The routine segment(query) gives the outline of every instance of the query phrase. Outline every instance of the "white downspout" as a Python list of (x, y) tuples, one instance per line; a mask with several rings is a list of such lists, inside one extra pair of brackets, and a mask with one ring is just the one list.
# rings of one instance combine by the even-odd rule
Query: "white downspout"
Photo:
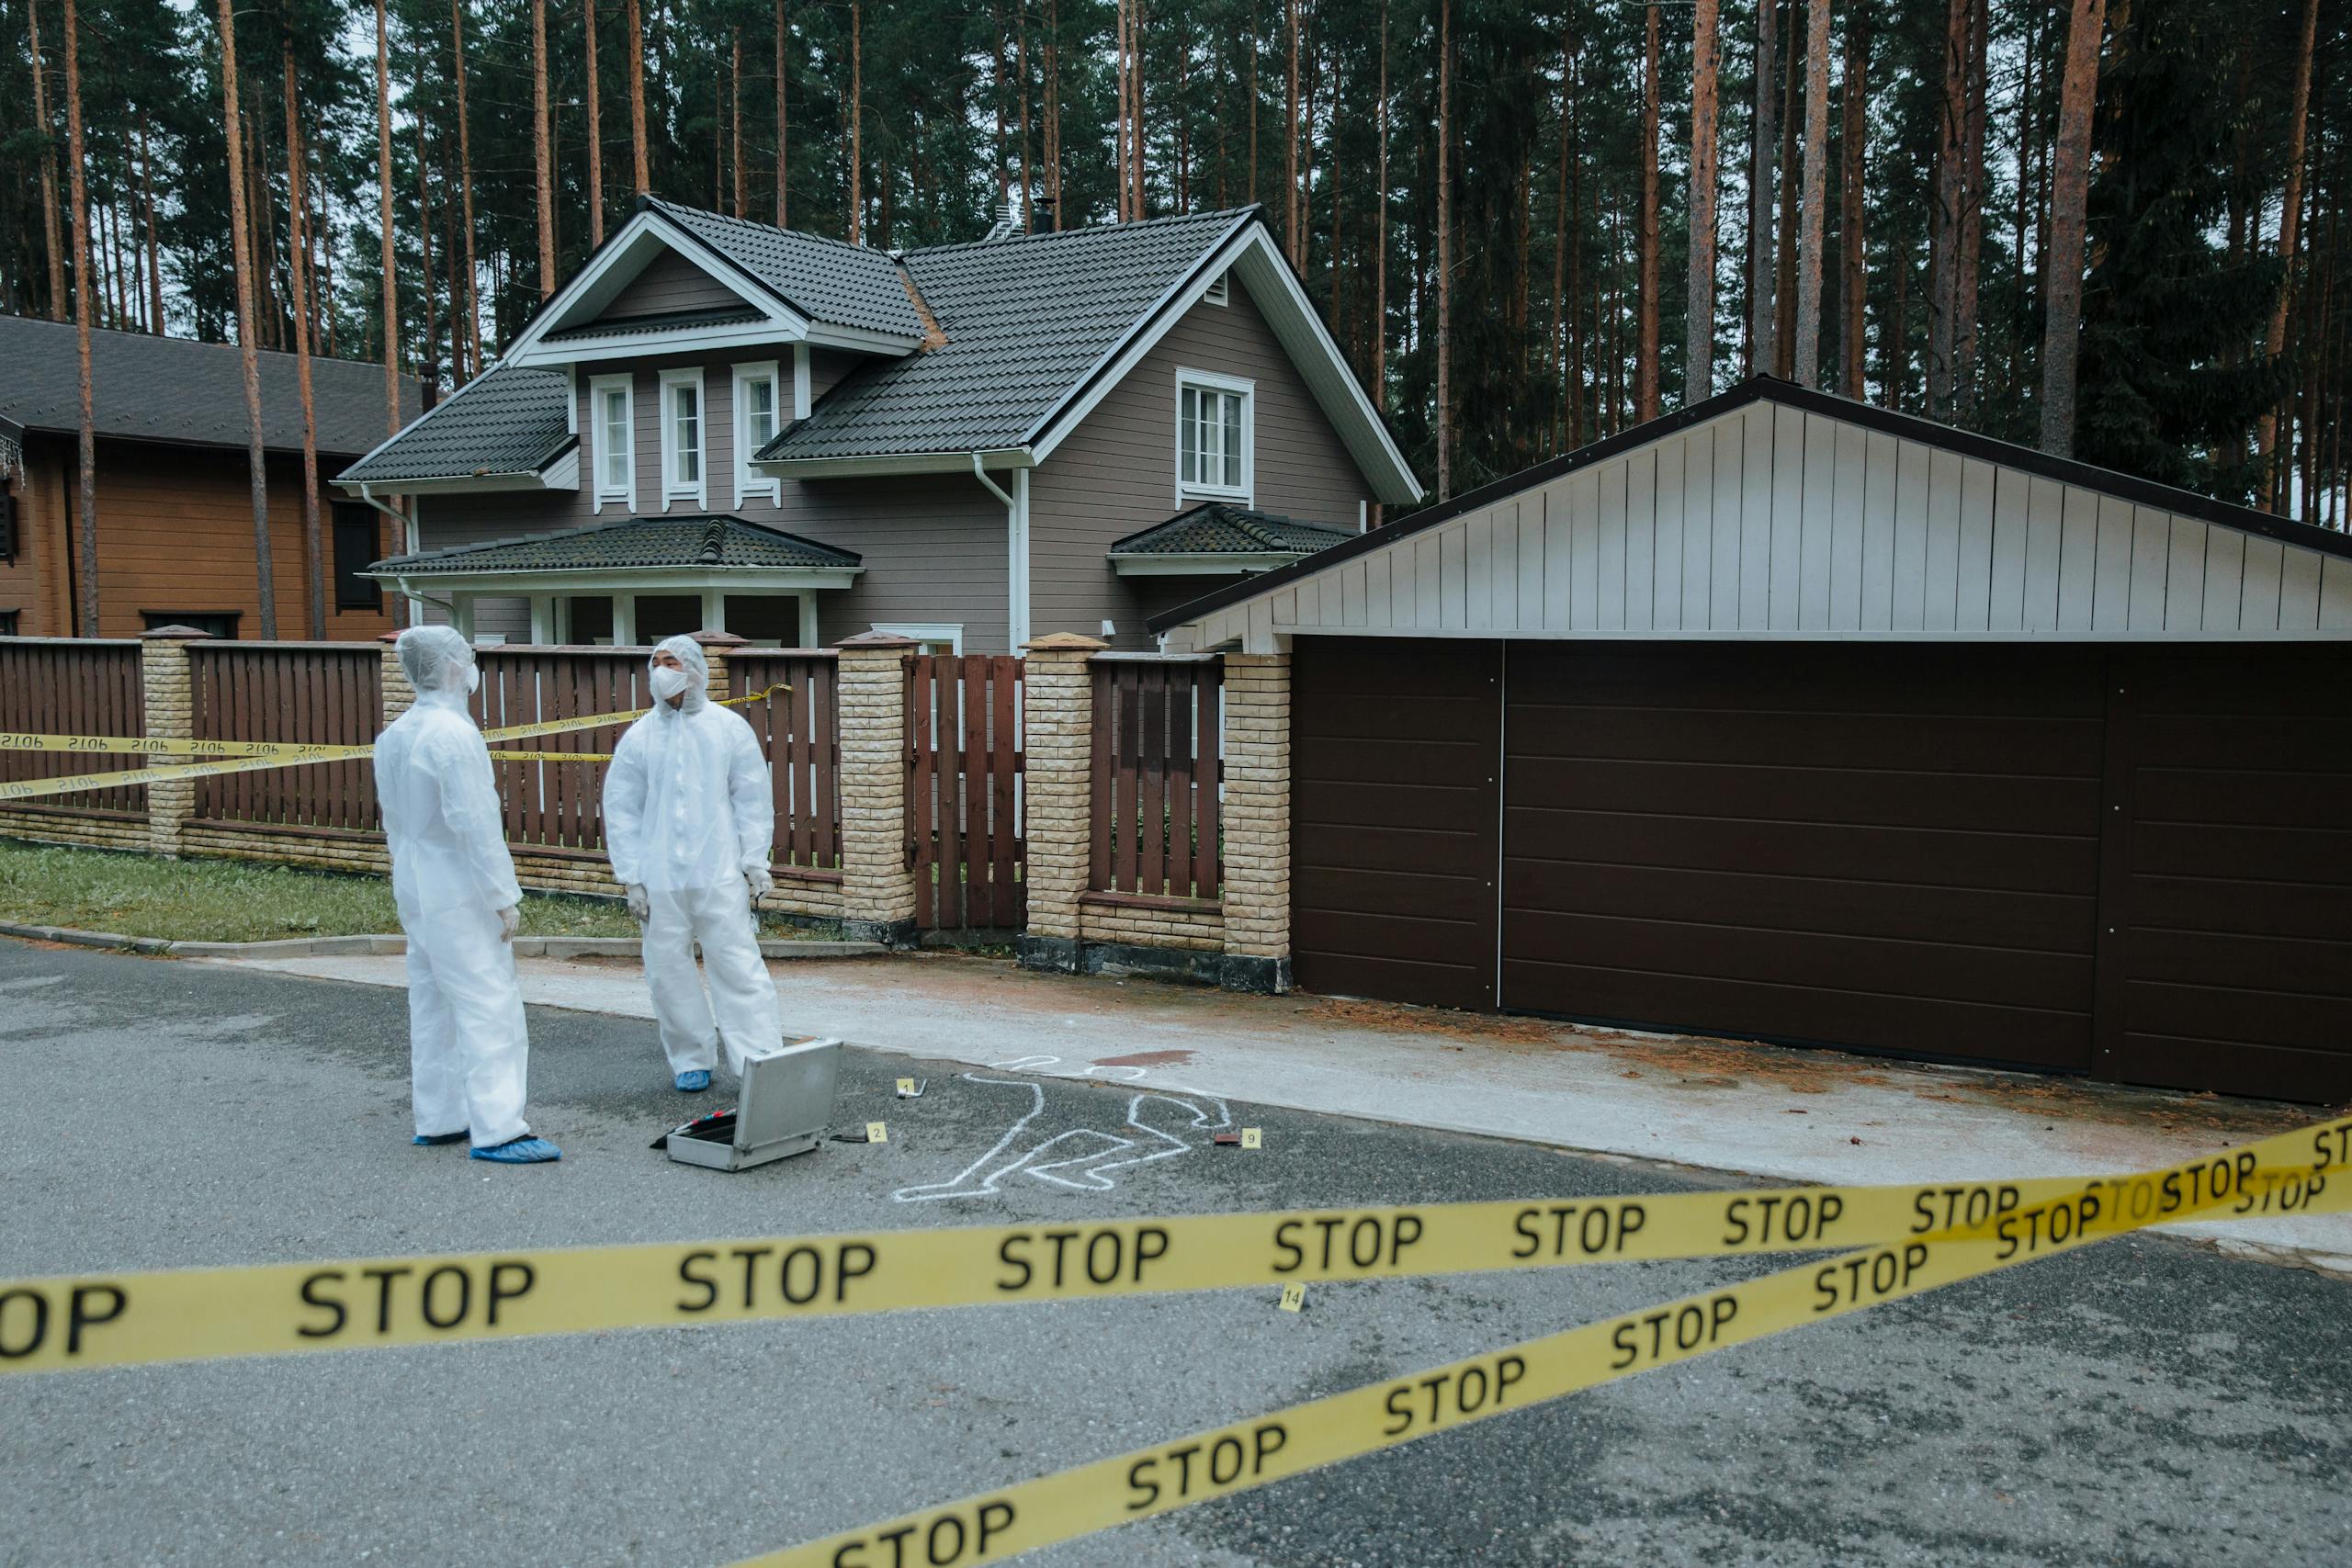
[(987, 474), (980, 452), (971, 453), (972, 469), (978, 481), (1006, 505), (1008, 519), (1008, 622), (1012, 651), (1017, 652), (1028, 639), (1028, 473), (1025, 468), (1014, 470), (1014, 491), (1009, 493)]
[[(416, 519), (391, 507), (375, 498), (365, 483), (357, 487), (361, 502), (401, 523), (406, 555), (418, 554), (420, 547), (419, 525)], [(425, 600), (412, 591), (404, 578), (399, 581), (398, 591), (411, 603), (411, 624), (420, 624), (415, 611)]]

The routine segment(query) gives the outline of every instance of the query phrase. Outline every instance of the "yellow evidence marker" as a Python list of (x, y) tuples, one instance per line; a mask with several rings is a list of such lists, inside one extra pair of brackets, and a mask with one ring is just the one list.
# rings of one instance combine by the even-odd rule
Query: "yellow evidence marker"
[(1258, 1149), (1261, 1147), (1261, 1130), (1253, 1126), (1241, 1129), (1241, 1146), (1245, 1149)]
[(876, 1121), (866, 1124), (867, 1140), (868, 1144), (882, 1144), (888, 1142), (888, 1134), (886, 1122)]

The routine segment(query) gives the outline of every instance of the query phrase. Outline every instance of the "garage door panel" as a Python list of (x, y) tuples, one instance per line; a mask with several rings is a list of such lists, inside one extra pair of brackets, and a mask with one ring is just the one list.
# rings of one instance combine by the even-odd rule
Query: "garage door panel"
[[(1579, 645), (1512, 644), (1508, 673), (1514, 705), (1558, 700), (1600, 706), (1683, 707), (1744, 711), (1783, 704), (1793, 687), (1804, 691), (1807, 711), (2101, 717), (2105, 705), (2098, 677), (2102, 653), (2094, 648), (2030, 648), (1987, 644), (1910, 644), (1889, 660), (1877, 658), (1880, 649), (1838, 643), (1751, 645), (1726, 654), (1724, 646), (1647, 642)], [(1986, 702), (1988, 685), (2001, 692), (1997, 705)]]
[(2097, 903), (2089, 897), (1674, 869), (1509, 860), (1504, 873), (1514, 896), (1537, 908), (1574, 907), (1597, 915), (1651, 919), (1680, 919), (1700, 909), (1724, 924), (1925, 942), (1952, 942), (2085, 954), (2093, 951)]
[(1734, 981), (1867, 990), (2043, 1010), (2079, 1011), (2093, 982), (2090, 956), (1738, 926), (1537, 912), (1505, 907), (1505, 960), (1563, 955), (1582, 965), (1679, 976), (1702, 976)]
[(2127, 1032), (2119, 1036), (2118, 1050), (2126, 1052), (2132, 1066), (2132, 1082), (2187, 1089), (2210, 1089), (2225, 1083), (2232, 1093), (2330, 1105), (2352, 1100), (2352, 1055), (2286, 1046), (2259, 1045), (2234, 1039), (2209, 1040), (2145, 1032)]
[(1565, 964), (1507, 960), (1503, 968), (1503, 994), (1575, 996), (1580, 1004), (1571, 1016), (1637, 1027), (1808, 1043), (1828, 1041), (1868, 1049), (2078, 1071), (2088, 1066), (2086, 1017), (1921, 998), (1690, 976), (1651, 976)]
[(1981, 716), (1944, 718), (1897, 713), (1864, 716), (1770, 711), (1684, 711), (1514, 705), (1508, 743), (1511, 757), (1555, 756), (1757, 765), (1799, 764), (1819, 768), (2098, 777), (2100, 768), (2100, 732), (2096, 721), (2071, 719), (2026, 720)]
[(1385, 691), (1366, 691), (1321, 697), (1295, 733), (1320, 739), (1388, 741), (1401, 734), (1414, 735), (1428, 742), (1473, 743), (1491, 750), (1495, 739), (1491, 728), (1479, 723), (1481, 704), (1464, 700), (1464, 694), (1415, 697)]
[(2142, 979), (2128, 987), (2120, 1022), (2126, 1032), (2159, 1032), (2219, 1040), (2237, 1040), (2257, 1044), (2340, 1050), (2352, 1043), (2352, 998), (2290, 993), (2272, 987), (2260, 989), (2176, 984), (2166, 980)]
[(1400, 784), (1355, 781), (1312, 792), (1311, 816), (1302, 812), (1295, 819), (1303, 827), (1378, 827), (1385, 824), (1458, 821), (1474, 813), (1493, 814), (1492, 789), (1482, 782), (1475, 787), (1459, 784)]
[(2099, 782), (2095, 778), (2019, 777), (1855, 770), (1841, 771), (1834, 791), (1825, 790), (1815, 769), (1770, 766), (1692, 766), (1657, 761), (1521, 757), (1511, 761), (1511, 798), (1535, 806), (1549, 800), (1574, 800), (1588, 809), (1948, 829), (2002, 830), (2019, 821), (2072, 820), (2086, 836), (2098, 832)]
[(2352, 883), (2352, 830), (2278, 827), (2267, 825), (2165, 822), (2137, 820), (2130, 835), (2129, 851), (2135, 874), (2345, 886)]
[(2096, 839), (1758, 822), (1512, 807), (1506, 809), (1504, 829), (1513, 858), (1744, 872), (1796, 876), (2057, 893), (2086, 892), (2097, 872), (2098, 844)]
[(2276, 827), (2342, 829), (2352, 815), (2352, 805), (2336, 793), (2341, 782), (2337, 775), (2204, 767), (2142, 766), (2132, 779), (2132, 807), (2136, 819), (2227, 825), (2243, 819), (2249, 795), (2263, 799), (2265, 819)]
[(1491, 852), (1492, 837), (1463, 832), (1414, 828), (1372, 828), (1295, 823), (1292, 839), (1294, 887), (1306, 874), (1322, 869), (1393, 871), (1444, 878), (1462, 874), (1464, 866)]
[(1491, 880), (1473, 876), (1397, 871), (1353, 870), (1318, 866), (1295, 872), (1291, 892), (1295, 910), (1362, 911), (1386, 914), (1424, 913), (1436, 919), (1476, 921), (1484, 919), (1495, 902)]
[(2352, 941), (2221, 934), (2211, 930), (2192, 931), (2156, 929), (2134, 925), (2129, 936), (2134, 965), (2183, 984), (2256, 989), (2275, 986), (2327, 997), (2352, 998)]
[(1400, 957), (1367, 959), (1325, 949), (1311, 949), (1297, 947), (1297, 980), (1302, 987), (1320, 994), (1402, 1002), (1435, 1007), (1477, 1010), (1491, 1007), (1493, 992), (1491, 961), (1485, 969)]
[[(2259, 757), (2267, 770), (2306, 773), (2335, 773), (2352, 753), (2352, 716), (2161, 713), (2143, 713), (2134, 718), (2135, 754), (2174, 765), (2233, 767)], [(2299, 683), (2325, 679), (2317, 671), (2306, 671), (2296, 677)], [(2302, 784), (2306, 790), (2320, 782), (2307, 777)], [(2152, 694), (2152, 700), (2164, 701), (2162, 693)]]
[[(1427, 739), (1417, 748), (1399, 748), (1391, 738), (1373, 740), (1316, 739), (1302, 756), (1294, 752), (1293, 781), (1318, 784), (1460, 784), (1475, 773), (1482, 782), (1492, 775), (1496, 760), (1495, 738), (1490, 735), (1476, 742)], [(1311, 763), (1312, 773), (1300, 763)]]
[(2129, 877), (2127, 914), (2133, 931), (2143, 926), (2188, 931), (2290, 937), (2352, 931), (2352, 886), (2192, 878), (2135, 874)]

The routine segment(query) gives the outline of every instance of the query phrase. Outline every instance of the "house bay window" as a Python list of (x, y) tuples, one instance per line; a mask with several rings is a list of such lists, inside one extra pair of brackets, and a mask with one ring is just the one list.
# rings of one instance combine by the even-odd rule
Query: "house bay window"
[(1198, 372), (1178, 373), (1178, 493), (1180, 501), (1186, 496), (1218, 496), (1249, 500), (1253, 487), (1250, 468), (1252, 388), (1248, 381)]
[(635, 507), (635, 453), (632, 388), (628, 376), (592, 378), (591, 385), (591, 419), (594, 455), (594, 505), (598, 510), (607, 502)]
[(675, 502), (687, 502), (698, 506), (707, 506), (704, 398), (703, 374), (699, 369), (662, 371), (663, 486), (663, 510)]
[(781, 504), (781, 481), (762, 474), (752, 462), (759, 451), (779, 433), (782, 423), (783, 385), (777, 362), (736, 365), (733, 369), (733, 392), (735, 457), (735, 504), (740, 508), (747, 496), (764, 496), (774, 504)]

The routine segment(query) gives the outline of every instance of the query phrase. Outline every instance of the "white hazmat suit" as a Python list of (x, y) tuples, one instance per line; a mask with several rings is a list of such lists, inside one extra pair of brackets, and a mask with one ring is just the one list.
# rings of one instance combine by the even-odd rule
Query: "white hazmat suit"
[(396, 645), (401, 667), (417, 692), (415, 704), (383, 731), (373, 750), (374, 776), (391, 858), (396, 905), (407, 939), (414, 1117), (419, 1141), (442, 1141), (466, 1131), (475, 1151), (492, 1148), (526, 1136), (527, 1034), (511, 943), (520, 893), (503, 835), (501, 810), (486, 744), (466, 705), (478, 678), (471, 649), (461, 635), (445, 626), (404, 630)]
[[(642, 959), (673, 1076), (709, 1071), (723, 1041), (730, 1070), (740, 1077), (746, 1054), (773, 1047), (781, 1037), (775, 991), (758, 948), (751, 899), (767, 889), (775, 810), (768, 765), (752, 728), (740, 715), (707, 700), (707, 660), (692, 638), (677, 636), (658, 645), (684, 667), (684, 690), (676, 706), (661, 699), (621, 737), (605, 783), (602, 810), (614, 876), (629, 888), (632, 907), (643, 922)], [(701, 945), (708, 995), (693, 960), (695, 942)], [(677, 675), (656, 665), (657, 694)]]

